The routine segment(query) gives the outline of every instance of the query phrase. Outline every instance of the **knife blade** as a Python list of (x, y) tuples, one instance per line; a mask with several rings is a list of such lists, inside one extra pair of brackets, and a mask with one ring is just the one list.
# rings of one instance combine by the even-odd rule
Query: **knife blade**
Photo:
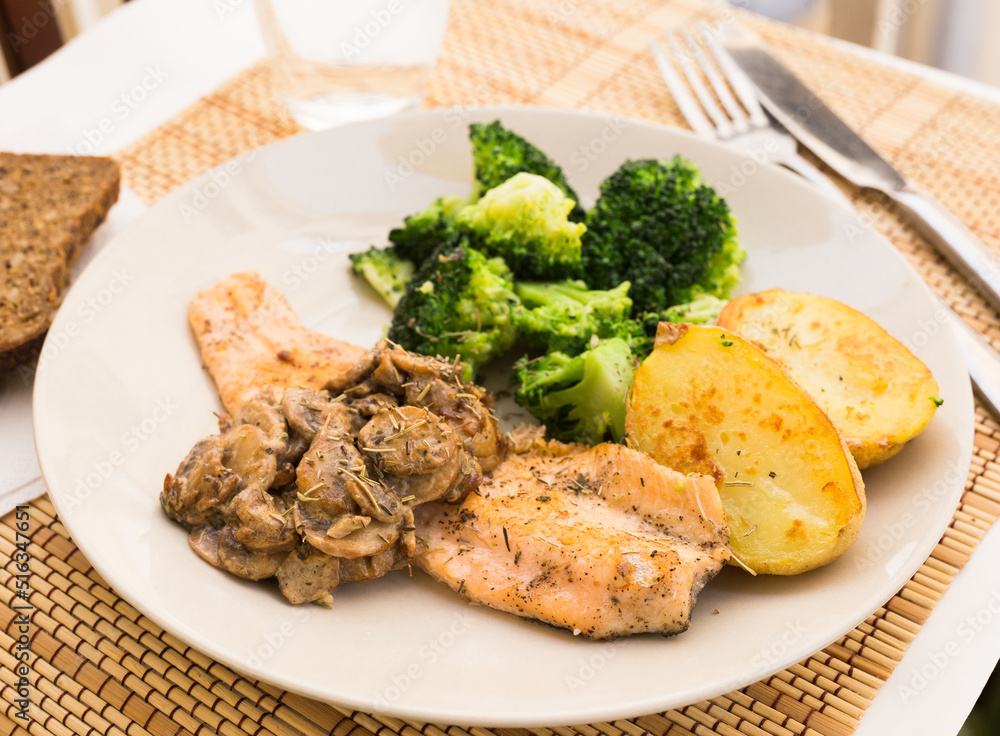
[(983, 242), (931, 194), (919, 190), (856, 133), (790, 70), (769, 52), (763, 41), (750, 31), (731, 22), (722, 23), (719, 38), (721, 49), (750, 80), (756, 89), (762, 106), (800, 142), (840, 175), (857, 186), (877, 190), (891, 198), (936, 249), (949, 260), (1000, 313), (1000, 257)]

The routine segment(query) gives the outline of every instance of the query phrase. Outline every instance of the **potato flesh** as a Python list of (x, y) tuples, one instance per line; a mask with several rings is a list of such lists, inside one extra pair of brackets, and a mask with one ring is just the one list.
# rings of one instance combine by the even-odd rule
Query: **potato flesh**
[(860, 468), (876, 465), (892, 457), (927, 425), (935, 411), (938, 386), (929, 369), (902, 344), (867, 316), (833, 299), (803, 293), (776, 289), (740, 296), (728, 303), (720, 316), (719, 325), (745, 337), (779, 363), (818, 402), (841, 433)]
[(701, 439), (703, 451), (723, 466), (727, 474), (720, 491), (730, 527), (733, 556), (756, 573), (795, 574), (826, 564), (844, 552), (858, 534), (865, 509), (864, 487), (855, 462), (826, 414), (777, 364), (745, 340), (723, 329), (685, 325), (662, 325), (655, 349), (637, 371), (627, 410), (626, 431), (631, 443), (664, 464), (686, 472), (684, 453)]

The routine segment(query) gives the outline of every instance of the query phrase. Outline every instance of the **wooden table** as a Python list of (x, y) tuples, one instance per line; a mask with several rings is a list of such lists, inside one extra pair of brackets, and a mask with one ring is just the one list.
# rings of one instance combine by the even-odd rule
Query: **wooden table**
[[(0, 88), (0, 147), (18, 150), (115, 154), (123, 168), (125, 183), (147, 203), (244, 149), (299, 132), (275, 99), (247, 1), (144, 0), (125, 6), (84, 37), (25, 75)], [(46, 498), (32, 503), (32, 653), (30, 680), (33, 720), (16, 719), (16, 569), (12, 559), (0, 577), (0, 618), (5, 651), (0, 678), (0, 733), (323, 733), (488, 734), (486, 730), (408, 723), (323, 705), (236, 674), (162, 631), (107, 588), (59, 524)], [(812, 659), (738, 692), (662, 714), (555, 731), (561, 734), (744, 734), (955, 733), (1000, 653), (1000, 625), (984, 626), (972, 646), (962, 646), (957, 629), (969, 614), (987, 609), (996, 582), (990, 558), (1000, 539), (987, 533), (1000, 511), (1000, 474), (995, 464), (1000, 425), (980, 407), (966, 496), (933, 556), (908, 585), (869, 620)], [(719, 14), (697, 0), (615, 2), (611, 0), (455, 0), (444, 51), (428, 92), (428, 105), (529, 104), (609, 111), (684, 126), (678, 110), (663, 87), (644, 45), (654, 31)], [(1000, 105), (995, 91), (937, 73), (767, 22), (746, 18), (830, 104), (918, 183), (937, 193), (990, 247), (1000, 250)], [(874, 197), (851, 192), (856, 205), (893, 241), (937, 292), (995, 345), (1000, 335), (998, 317), (915, 233)], [(112, 103), (151, 75), (157, 80), (148, 94), (122, 117)], [(0, 526), (0, 555), (15, 552), (17, 523), (13, 513)], [(8, 376), (0, 380), (0, 410), (25, 390)], [(0, 421), (0, 431), (29, 432), (29, 423), (12, 429)], [(906, 696), (918, 682), (920, 698)]]

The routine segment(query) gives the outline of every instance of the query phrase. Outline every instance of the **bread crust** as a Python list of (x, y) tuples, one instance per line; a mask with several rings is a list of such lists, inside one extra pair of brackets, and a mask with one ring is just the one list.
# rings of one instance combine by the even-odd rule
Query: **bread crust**
[(109, 158), (73, 156), (0, 153), (0, 371), (9, 370), (32, 361), (38, 353), (68, 285), (73, 265), (98, 225), (104, 220), (119, 194), (120, 174), (117, 164)]

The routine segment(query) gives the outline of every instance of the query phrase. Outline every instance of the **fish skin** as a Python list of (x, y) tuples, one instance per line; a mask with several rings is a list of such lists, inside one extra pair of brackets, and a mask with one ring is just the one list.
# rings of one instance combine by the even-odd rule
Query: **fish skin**
[(242, 272), (224, 278), (211, 288), (197, 294), (190, 305), (188, 317), (204, 363), (215, 383), (225, 409), (232, 414), (266, 385), (280, 389), (293, 386), (320, 390), (330, 377), (342, 374), (367, 355), (367, 350), (305, 328), (280, 291), (266, 282), (255, 272)]
[(664, 468), (643, 453), (619, 445), (604, 444), (591, 448), (561, 445), (556, 452), (541, 450), (513, 456), (499, 465), (481, 487), (457, 507), (434, 503), (417, 509), (417, 532), (427, 547), (416, 561), (425, 571), (472, 601), (524, 617), (535, 618), (593, 639), (608, 639), (644, 632), (675, 634), (687, 629), (698, 593), (729, 559), (729, 537), (723, 507), (713, 478), (705, 475), (686, 475)]

